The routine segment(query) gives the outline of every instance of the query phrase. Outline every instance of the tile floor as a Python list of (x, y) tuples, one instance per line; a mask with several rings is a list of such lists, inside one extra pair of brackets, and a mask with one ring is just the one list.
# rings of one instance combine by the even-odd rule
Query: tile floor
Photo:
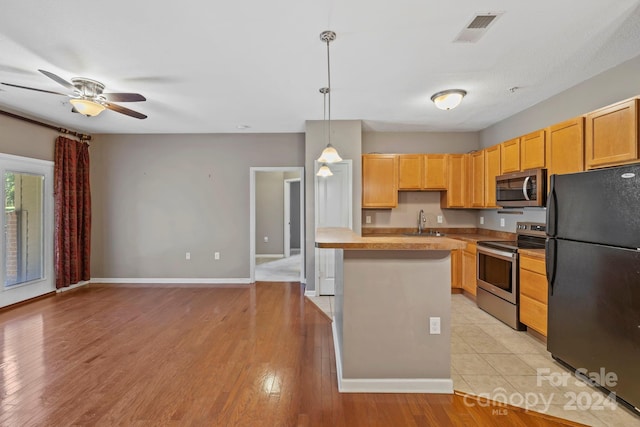
[[(526, 333), (514, 330), (478, 308), (474, 302), (463, 295), (452, 295), (452, 377), (455, 390), (481, 396), (592, 426), (640, 426), (640, 415), (635, 415), (620, 405), (612, 408), (604, 393), (577, 380), (572, 373), (553, 361), (544, 344)], [(309, 299), (332, 318), (334, 297), (312, 297)]]

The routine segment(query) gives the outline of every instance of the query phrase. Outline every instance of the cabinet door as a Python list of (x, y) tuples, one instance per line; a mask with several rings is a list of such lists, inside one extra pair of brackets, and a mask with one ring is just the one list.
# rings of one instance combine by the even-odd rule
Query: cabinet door
[(462, 289), (462, 250), (458, 249), (459, 250), (451, 250), (451, 285), (452, 289)]
[(430, 190), (445, 190), (447, 187), (447, 160), (445, 154), (428, 154), (424, 156), (424, 173), (423, 188)]
[(501, 173), (503, 174), (511, 172), (515, 172), (520, 171), (520, 140), (521, 139), (517, 138), (512, 140), (506, 141), (502, 143), (501, 156)]
[(403, 154), (398, 156), (398, 167), (399, 171), (398, 188), (400, 190), (419, 190), (423, 188), (423, 179), (424, 173), (423, 168), (424, 166), (423, 155), (419, 154)]
[(585, 143), (586, 165), (588, 169), (634, 162), (638, 160), (638, 99), (628, 100), (595, 111), (586, 115), (586, 136)]
[(496, 199), (496, 176), (500, 175), (501, 170), (500, 165), (501, 144), (485, 149), (485, 207), (497, 208)]
[(397, 156), (394, 154), (368, 154), (362, 156), (362, 208), (390, 208), (397, 207), (397, 192), (398, 170)]
[(545, 260), (531, 257), (522, 254), (520, 261), (519, 277), (520, 283), (520, 321), (545, 336), (547, 335), (547, 327), (548, 287), (545, 268)]
[(462, 253), (462, 286), (465, 291), (475, 296), (476, 294), (476, 278), (477, 274), (476, 267), (476, 245), (469, 243)]
[(526, 135), (520, 138), (520, 169), (523, 170), (538, 168), (544, 168), (546, 165), (545, 159), (546, 155), (545, 142), (546, 144), (546, 134), (545, 130), (540, 130)]
[(484, 160), (484, 151), (478, 151), (471, 154), (470, 169), (470, 184), (471, 188), (470, 195), (470, 207), (484, 207), (484, 187), (485, 183)]
[(463, 154), (447, 154), (447, 186), (446, 191), (441, 193), (441, 208), (464, 208), (466, 200), (466, 161), (467, 155)]
[(553, 174), (564, 174), (584, 171), (584, 117), (579, 117), (549, 127), (547, 131), (548, 138), (547, 145), (547, 165), (549, 178)]

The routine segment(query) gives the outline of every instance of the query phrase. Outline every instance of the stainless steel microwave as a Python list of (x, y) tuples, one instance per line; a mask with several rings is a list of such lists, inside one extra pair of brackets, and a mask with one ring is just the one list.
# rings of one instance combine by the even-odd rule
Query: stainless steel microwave
[(541, 207), (546, 205), (546, 197), (547, 193), (546, 188), (547, 178), (546, 169), (534, 169), (526, 171), (512, 173), (501, 175), (496, 177), (496, 202), (498, 206), (505, 207), (527, 207), (536, 206)]

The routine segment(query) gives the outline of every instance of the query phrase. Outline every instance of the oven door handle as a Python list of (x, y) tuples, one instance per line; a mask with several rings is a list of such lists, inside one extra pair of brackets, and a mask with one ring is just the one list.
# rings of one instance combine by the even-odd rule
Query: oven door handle
[(522, 186), (523, 195), (526, 201), (530, 201), (531, 200), (528, 194), (527, 188), (528, 186), (529, 180), (532, 178), (529, 176), (527, 176), (523, 182), (523, 188)]
[(512, 261), (517, 257), (517, 253), (506, 252), (493, 249), (481, 246), (477, 246), (477, 252), (482, 253), (489, 255), (496, 256), (496, 257), (510, 261)]

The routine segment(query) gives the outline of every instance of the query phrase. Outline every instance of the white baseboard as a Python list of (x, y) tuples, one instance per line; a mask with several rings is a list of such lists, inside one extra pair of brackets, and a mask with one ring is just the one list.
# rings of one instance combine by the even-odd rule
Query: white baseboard
[(338, 388), (339, 392), (344, 393), (424, 393), (447, 394), (453, 394), (453, 383), (452, 379), (407, 379), (401, 378), (359, 379), (346, 379), (342, 377), (341, 354), (341, 349), (338, 344), (336, 324), (334, 317), (332, 324)]
[(71, 290), (79, 287), (84, 286), (92, 282), (90, 281), (81, 281), (77, 283), (64, 288), (56, 289), (56, 292), (59, 293)]
[(256, 254), (255, 256), (257, 257), (266, 258), (284, 258), (284, 254)]
[(314, 290), (308, 290), (305, 288), (304, 296), (309, 297), (315, 297), (316, 295), (316, 291)]
[(172, 278), (92, 278), (90, 283), (121, 284), (199, 284), (250, 284), (251, 282), (249, 278)]

